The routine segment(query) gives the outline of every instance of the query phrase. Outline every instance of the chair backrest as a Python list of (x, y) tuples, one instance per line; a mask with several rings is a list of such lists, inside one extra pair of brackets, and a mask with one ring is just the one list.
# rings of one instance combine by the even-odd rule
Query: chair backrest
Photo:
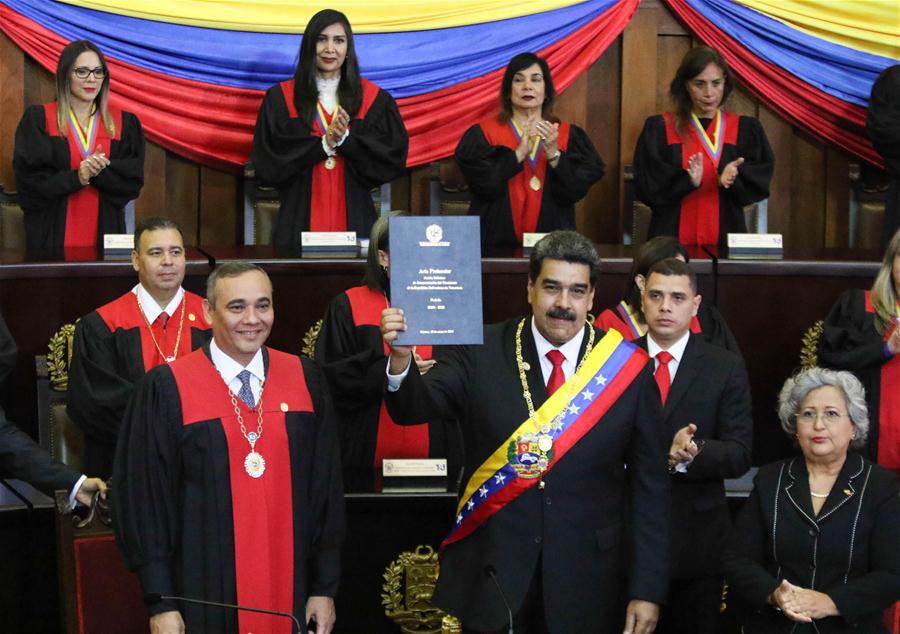
[(51, 338), (48, 347), (48, 356), (35, 356), (37, 383), (37, 402), (40, 444), (56, 459), (78, 470), (83, 470), (84, 435), (81, 430), (66, 413), (68, 373), (72, 352), (72, 341), (76, 324), (64, 324)]
[[(57, 514), (56, 519), (60, 601), (66, 634), (125, 634), (147, 631), (149, 619), (138, 578), (127, 567), (113, 535), (110, 503), (96, 496), (87, 517)], [(57, 503), (66, 503), (68, 491), (57, 491)]]
[(25, 247), (24, 213), (17, 201), (16, 193), (7, 192), (0, 188), (0, 247), (8, 249), (21, 249)]

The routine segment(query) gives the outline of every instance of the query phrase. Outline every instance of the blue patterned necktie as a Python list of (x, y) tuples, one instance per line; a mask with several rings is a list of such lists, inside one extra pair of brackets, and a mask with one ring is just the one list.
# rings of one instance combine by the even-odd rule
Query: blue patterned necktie
[(250, 382), (251, 373), (247, 370), (242, 370), (236, 377), (241, 381), (241, 385), (238, 396), (251, 410), (255, 407), (255, 400), (251, 389)]

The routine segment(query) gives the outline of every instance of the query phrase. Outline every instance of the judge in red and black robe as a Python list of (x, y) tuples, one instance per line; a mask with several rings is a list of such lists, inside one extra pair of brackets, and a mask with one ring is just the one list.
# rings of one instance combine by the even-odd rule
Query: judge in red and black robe
[[(124, 206), (138, 196), (143, 184), (144, 139), (141, 126), (136, 116), (108, 105), (109, 77), (107, 65), (99, 49), (89, 42), (77, 41), (68, 45), (61, 55), (57, 70), (57, 86), (64, 85), (66, 90), (58, 94), (55, 102), (27, 107), (16, 131), (13, 162), (19, 203), (24, 213), (27, 248), (52, 251), (67, 247), (94, 247), (101, 243), (104, 233), (125, 233)], [(86, 125), (81, 125), (75, 113), (82, 106), (86, 108)], [(86, 79), (75, 76), (76, 72), (88, 72)]]
[[(290, 613), (305, 624), (305, 603), (310, 596), (334, 596), (340, 577), (340, 551), (344, 529), (344, 506), (334, 417), (324, 378), (313, 361), (262, 347), (264, 386), (253, 410), (238, 398), (233, 399), (208, 346), (166, 365), (156, 367), (140, 383), (123, 422), (114, 475), (116, 536), (128, 563), (137, 574), (150, 601), (150, 616), (179, 609), (187, 632), (293, 632), (291, 622), (283, 617), (161, 600), (155, 595), (175, 595)], [(262, 431), (253, 448), (265, 461), (263, 473), (252, 477), (245, 461), (252, 448), (237, 421), (237, 407), (249, 433), (257, 430), (260, 409)]]
[[(377, 216), (370, 191), (400, 176), (405, 172), (408, 147), (408, 135), (394, 99), (374, 84), (361, 78), (349, 23), (343, 13), (325, 9), (312, 17), (302, 38), (298, 65), (293, 79), (271, 87), (267, 92), (260, 108), (255, 129), (251, 157), (258, 181), (278, 189), (281, 205), (273, 230), (272, 242), (279, 247), (299, 246), (303, 231), (354, 231), (361, 237), (367, 237)], [(321, 38), (322, 49), (316, 48)]]
[(677, 236), (683, 245), (725, 244), (728, 233), (743, 233), (747, 231), (743, 207), (767, 198), (774, 167), (774, 156), (759, 120), (722, 111), (720, 107), (731, 91), (733, 82), (730, 70), (719, 53), (707, 47), (699, 47), (688, 51), (669, 89), (677, 107), (677, 112), (651, 116), (646, 121), (636, 146), (634, 157), (634, 180), (636, 196), (653, 210), (647, 237), (663, 235)]
[(514, 57), (506, 68), (501, 86), (501, 112), (478, 123), (467, 130), (457, 146), (454, 156), (473, 194), (469, 214), (481, 216), (482, 247), (521, 245), (523, 233), (544, 233), (559, 229), (575, 229), (575, 205), (604, 174), (605, 165), (586, 134), (579, 126), (560, 121), (552, 114), (555, 92), (549, 68), (545, 60), (531, 53), (523, 53)]
[[(327, 377), (337, 412), (345, 486), (350, 490), (370, 490), (379, 483), (383, 460), (394, 458), (447, 458), (451, 486), (455, 486), (461, 464), (461, 439), (458, 426), (454, 421), (438, 420), (415, 426), (398, 426), (391, 418), (383, 401), (384, 377), (389, 348), (384, 342), (380, 331), (381, 311), (389, 306), (389, 216), (384, 215), (372, 227), (364, 285), (352, 288), (338, 295), (329, 303), (315, 347), (316, 359)], [(431, 367), (432, 346), (416, 346), (416, 354), (425, 371)]]
[(202, 298), (187, 291), (178, 292), (166, 310), (159, 309), (145, 291), (144, 308), (160, 314), (150, 324), (138, 304), (138, 292), (142, 290), (139, 284), (130, 292), (88, 314), (77, 322), (73, 342), (73, 352), (69, 375), (67, 413), (85, 433), (84, 465), (86, 472), (107, 478), (111, 475), (116, 442), (122, 418), (136, 385), (149, 370), (166, 362), (165, 357), (182, 357), (209, 340), (209, 325), (203, 317)]
[[(819, 362), (821, 366), (854, 372), (865, 388), (870, 423), (866, 451), (867, 457), (887, 468), (900, 473), (900, 333), (897, 328), (900, 323), (900, 303), (897, 299), (898, 291), (894, 291), (893, 315), (882, 333), (876, 327), (876, 314), (872, 291), (850, 289), (843, 293), (825, 320), (819, 348)], [(888, 245), (894, 247), (894, 270), (900, 272), (900, 231)], [(893, 285), (900, 288), (900, 280), (894, 278)]]

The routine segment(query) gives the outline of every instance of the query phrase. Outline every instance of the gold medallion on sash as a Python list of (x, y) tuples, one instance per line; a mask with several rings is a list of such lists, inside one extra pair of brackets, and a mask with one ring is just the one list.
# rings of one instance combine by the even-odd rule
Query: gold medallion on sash
[(532, 176), (529, 182), (529, 186), (530, 186), (532, 190), (536, 192), (540, 190), (542, 185), (540, 179), (536, 176)]
[(336, 164), (336, 160), (333, 156), (329, 156), (326, 160), (324, 164), (326, 169), (331, 170), (335, 168)]

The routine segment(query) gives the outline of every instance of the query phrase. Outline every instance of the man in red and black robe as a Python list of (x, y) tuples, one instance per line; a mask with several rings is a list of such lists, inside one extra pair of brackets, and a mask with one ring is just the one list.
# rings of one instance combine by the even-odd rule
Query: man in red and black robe
[(325, 381), (314, 362), (264, 347), (274, 319), (271, 282), (261, 268), (236, 261), (217, 268), (210, 282), (212, 291), (204, 304), (205, 316), (212, 323), (213, 339), (209, 344), (172, 363), (156, 367), (141, 382), (125, 416), (117, 449), (114, 479), (117, 538), (129, 565), (138, 575), (149, 602), (151, 630), (201, 632), (294, 632), (287, 617), (190, 604), (166, 598), (172, 595), (294, 614), (299, 621), (316, 620), (318, 634), (330, 633), (335, 618), (333, 601), (340, 575), (340, 551), (344, 529), (344, 509), (335, 420)]
[(185, 272), (185, 256), (181, 230), (170, 220), (155, 218), (142, 222), (136, 229), (132, 261), (140, 282), (129, 292), (83, 317), (76, 325), (69, 379), (67, 413), (85, 433), (84, 467), (87, 471), (107, 479), (111, 474), (116, 441), (121, 420), (136, 383), (154, 366), (185, 355), (209, 339), (208, 325), (203, 318), (202, 298), (181, 288)]

